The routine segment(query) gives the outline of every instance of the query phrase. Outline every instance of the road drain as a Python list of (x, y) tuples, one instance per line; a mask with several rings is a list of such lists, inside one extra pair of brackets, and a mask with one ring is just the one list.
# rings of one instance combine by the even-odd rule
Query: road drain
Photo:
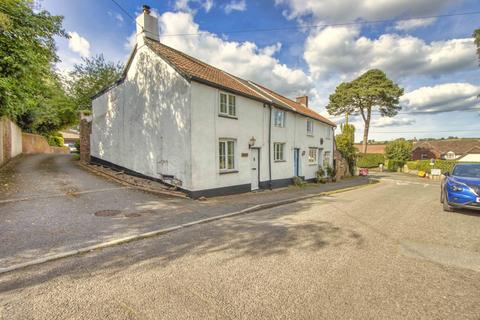
[(142, 215), (139, 213), (134, 212), (132, 213), (127, 213), (126, 212), (125, 217), (130, 218), (136, 217), (140, 217)]
[(102, 210), (94, 213), (95, 216), (101, 217), (105, 217), (114, 216), (119, 214), (122, 212), (119, 210)]

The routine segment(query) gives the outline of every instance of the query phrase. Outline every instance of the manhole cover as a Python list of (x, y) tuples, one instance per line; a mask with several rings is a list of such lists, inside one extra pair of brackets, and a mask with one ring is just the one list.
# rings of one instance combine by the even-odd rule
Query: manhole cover
[(131, 213), (127, 213), (126, 212), (125, 217), (129, 218), (138, 217), (142, 216), (140, 215), (142, 214), (135, 212)]
[(96, 211), (94, 215), (96, 216), (103, 217), (114, 216), (119, 214), (122, 212), (119, 210), (102, 210), (100, 211)]

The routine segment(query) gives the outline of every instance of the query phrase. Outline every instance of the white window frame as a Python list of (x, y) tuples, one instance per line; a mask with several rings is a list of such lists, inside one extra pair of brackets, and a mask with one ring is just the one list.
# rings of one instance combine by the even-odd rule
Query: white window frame
[(280, 162), (285, 161), (285, 147), (286, 143), (276, 142), (273, 145), (274, 153), (273, 151), (274, 157), (274, 161), (276, 162)]
[(318, 158), (318, 148), (314, 147), (310, 147), (308, 153), (308, 162), (310, 165), (314, 165), (317, 164)]
[[(220, 92), (219, 97), (219, 114), (225, 116), (235, 118), (237, 117), (236, 108), (236, 96), (225, 92)], [(222, 102), (224, 96), (225, 100), (223, 101)]]
[(331, 139), (332, 131), (331, 127), (327, 126), (326, 129), (326, 139)]
[[(274, 120), (273, 118), (274, 126), (277, 127), (285, 127), (285, 124), (286, 112), (282, 110), (276, 109), (275, 108), (273, 114)], [(279, 115), (282, 115), (280, 119), (276, 117)]]
[[(219, 139), (218, 149), (218, 153), (219, 169), (222, 172), (227, 171), (231, 171), (236, 170), (236, 156), (235, 152), (236, 148), (236, 140), (232, 139), (228, 139)], [(229, 149), (228, 147), (231, 143), (233, 151), (229, 155)], [(231, 161), (228, 160), (231, 159)], [(223, 153), (222, 151), (223, 148)]]
[(309, 119), (307, 119), (307, 135), (312, 136), (313, 136), (314, 132), (314, 124), (313, 120)]

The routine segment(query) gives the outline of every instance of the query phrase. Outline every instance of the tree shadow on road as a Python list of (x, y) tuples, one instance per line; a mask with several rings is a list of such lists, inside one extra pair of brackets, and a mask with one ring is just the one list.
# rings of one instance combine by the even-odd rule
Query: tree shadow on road
[(297, 203), (251, 214), (217, 221), (212, 223), (202, 224), (165, 235), (142, 240), (69, 259), (64, 259), (44, 265), (29, 268), (25, 270), (0, 277), (0, 293), (36, 285), (63, 276), (73, 277), (76, 279), (87, 278), (100, 273), (105, 276), (110, 277), (129, 268), (162, 268), (172, 263), (181, 263), (181, 259), (188, 257), (195, 258), (210, 255), (220, 263), (243, 257), (260, 258), (275, 255), (285, 255), (291, 251), (314, 252), (329, 246), (352, 246), (361, 249), (363, 242), (362, 235), (353, 230), (335, 225), (330, 222), (322, 220), (316, 212), (303, 213), (316, 204), (315, 209), (325, 212), (331, 207), (317, 205), (320, 199), (316, 199)]

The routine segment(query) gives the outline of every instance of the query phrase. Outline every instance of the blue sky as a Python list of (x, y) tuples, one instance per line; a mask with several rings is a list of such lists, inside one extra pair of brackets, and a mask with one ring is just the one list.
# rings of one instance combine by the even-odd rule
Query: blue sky
[[(137, 1), (115, 0), (134, 18), (144, 3), (150, 5), (159, 19), (162, 42), (239, 76), (259, 82), (290, 97), (305, 94), (310, 96), (311, 107), (324, 115), (328, 97), (340, 82), (350, 80), (371, 68), (379, 68), (406, 90), (401, 100), (403, 111), (393, 118), (381, 118), (376, 114), (369, 138), (378, 140), (398, 138), (455, 136), (480, 137), (480, 100), (474, 97), (480, 93), (480, 72), (471, 33), (480, 26), (480, 14), (460, 16), (352, 25), (337, 25), (345, 22), (399, 19), (413, 17), (426, 17), (463, 12), (480, 12), (480, 2), (472, 0), (459, 1), (441, 0), (386, 0), (377, 2), (369, 0), (287, 0), (265, 1), (234, 0), (230, 1), (202, 0)], [(104, 54), (107, 59), (124, 62), (130, 52), (136, 25), (133, 20), (110, 0), (87, 0), (77, 1), (43, 0), (40, 4), (52, 13), (65, 16), (64, 27), (71, 35), (70, 39), (59, 39), (57, 44), (62, 62), (58, 65), (59, 69), (68, 70), (83, 57)], [(288, 30), (238, 33), (230, 31), (278, 28), (292, 28)], [(359, 118), (353, 117), (353, 123), (357, 126), (356, 141), (361, 139), (363, 125)], [(336, 26), (312, 28), (298, 28), (307, 25), (330, 25)], [(196, 36), (173, 36), (180, 33), (196, 33)], [(330, 117), (339, 124), (344, 120), (340, 117)]]

